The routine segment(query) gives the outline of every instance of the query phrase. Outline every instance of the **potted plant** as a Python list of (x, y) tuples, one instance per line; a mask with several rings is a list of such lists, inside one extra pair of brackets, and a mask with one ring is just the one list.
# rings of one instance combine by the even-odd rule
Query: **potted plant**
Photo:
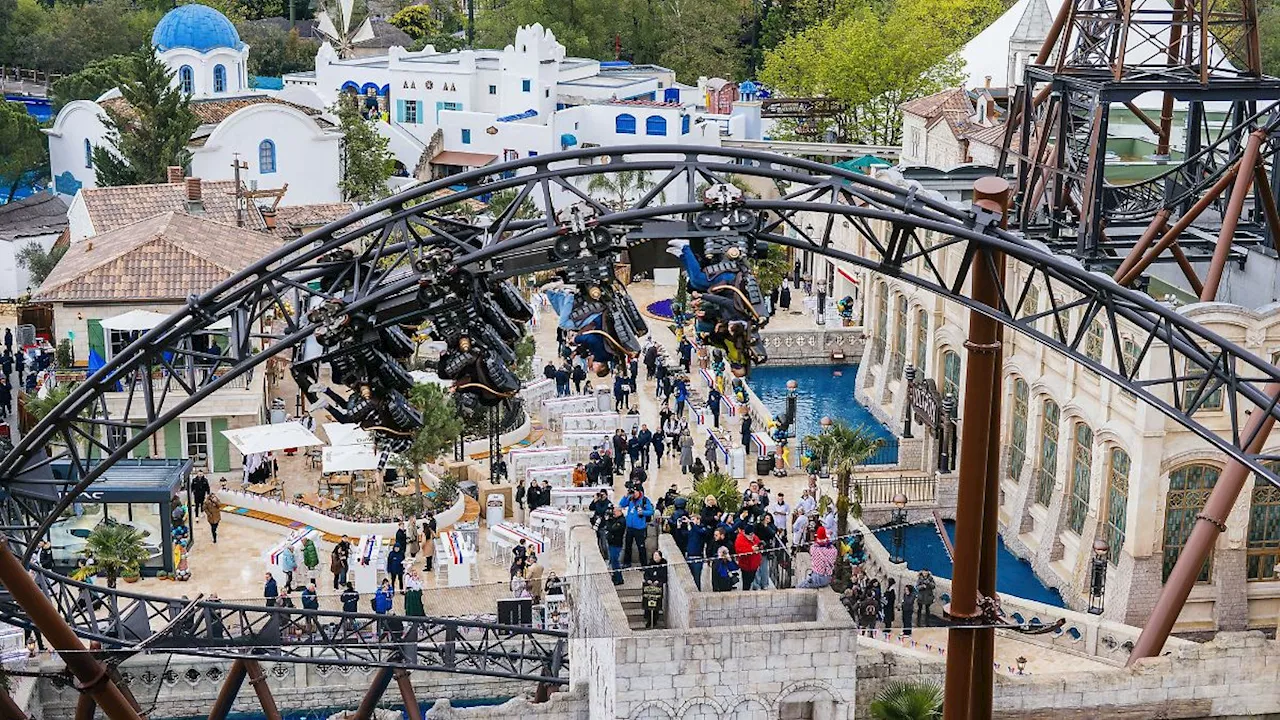
[(115, 588), (119, 578), (128, 567), (140, 567), (148, 558), (148, 553), (144, 543), (144, 534), (132, 526), (108, 520), (98, 525), (89, 535), (86, 542), (86, 554), (93, 559), (98, 571), (106, 576), (108, 588)]
[(139, 581), (141, 576), (140, 568), (137, 564), (124, 568), (121, 574), (121, 578), (127, 583), (135, 583)]

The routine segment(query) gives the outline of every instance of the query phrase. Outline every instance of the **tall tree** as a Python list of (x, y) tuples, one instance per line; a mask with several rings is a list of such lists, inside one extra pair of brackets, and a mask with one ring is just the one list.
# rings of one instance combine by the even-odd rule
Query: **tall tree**
[(29, 174), (48, 167), (48, 158), (45, 139), (36, 120), (29, 114), (21, 104), (5, 101), (0, 103), (0, 151), (0, 191), (7, 201), (12, 201)]
[(336, 110), (343, 136), (342, 149), (342, 165), (343, 171), (340, 187), (346, 199), (361, 202), (368, 202), (383, 197), (387, 194), (387, 182), (394, 170), (394, 159), (388, 148), (389, 140), (375, 129), (372, 123), (361, 116), (356, 102), (345, 96), (337, 104)]
[(434, 383), (418, 383), (410, 390), (409, 403), (421, 413), (423, 423), (406, 453), (419, 495), (423, 491), (420, 481), (422, 465), (435, 459), (454, 444), (462, 431), (462, 422), (459, 418), (454, 400), (441, 386)]
[(105, 93), (118, 85), (122, 78), (126, 77), (132, 65), (132, 58), (128, 55), (115, 55), (91, 62), (82, 69), (58, 79), (51, 86), (51, 98), (56, 109), (76, 100), (95, 100)]
[[(813, 450), (817, 459), (826, 470), (837, 475), (837, 533), (840, 543), (847, 542), (849, 531), (848, 523), (850, 512), (856, 517), (861, 516), (861, 506), (854, 504), (853, 475), (857, 466), (870, 457), (885, 443), (876, 437), (864, 426), (852, 426), (843, 420), (837, 420), (820, 434), (807, 436), (804, 443)], [(851, 572), (849, 560), (845, 553), (841, 551), (832, 585), (848, 582)]]
[(173, 74), (153, 52), (143, 50), (133, 55), (127, 75), (119, 85), (126, 107), (107, 107), (107, 146), (94, 146), (92, 157), (99, 185), (110, 186), (162, 183), (166, 180), (167, 166), (187, 166), (190, 160), (189, 141), (199, 122), (190, 105), (190, 100), (173, 82)]
[(592, 175), (587, 182), (587, 191), (596, 196), (605, 195), (604, 204), (611, 205), (616, 209), (623, 209), (630, 203), (639, 199), (656, 184), (645, 171), (635, 170), (622, 170), (614, 173), (604, 173)]
[(33, 286), (38, 286), (46, 279), (63, 256), (70, 244), (57, 245), (47, 252), (38, 243), (30, 242), (16, 253), (16, 261), (19, 266), (27, 270)]
[(249, 57), (248, 70), (250, 75), (276, 77), (289, 73), (314, 69), (315, 57), (320, 45), (317, 41), (301, 37), (297, 29), (287, 30), (265, 23), (247, 22), (236, 25), (240, 36), (252, 49)]
[(681, 81), (693, 84), (702, 76), (726, 78), (732, 80), (742, 77), (746, 52), (739, 44), (743, 30), (742, 4), (733, 0), (659, 0), (662, 33), (666, 39), (658, 58), (661, 64), (673, 70)]
[(901, 117), (897, 107), (902, 103), (959, 84), (963, 77), (961, 60), (953, 54), (978, 30), (997, 17), (1002, 8), (1000, 0), (899, 0), (881, 9), (863, 3), (788, 37), (766, 56), (761, 79), (784, 94), (795, 96), (823, 96), (843, 102), (844, 110), (817, 130), (832, 129), (839, 141), (891, 145), (901, 142)]

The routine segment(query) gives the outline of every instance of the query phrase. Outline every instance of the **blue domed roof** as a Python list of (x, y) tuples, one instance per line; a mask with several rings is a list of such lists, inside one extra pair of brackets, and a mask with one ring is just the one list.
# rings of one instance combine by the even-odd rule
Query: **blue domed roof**
[(155, 28), (151, 41), (153, 46), (162, 52), (176, 48), (187, 48), (205, 52), (218, 48), (239, 49), (242, 45), (236, 29), (229, 19), (215, 9), (200, 4), (190, 4), (177, 7), (166, 14)]

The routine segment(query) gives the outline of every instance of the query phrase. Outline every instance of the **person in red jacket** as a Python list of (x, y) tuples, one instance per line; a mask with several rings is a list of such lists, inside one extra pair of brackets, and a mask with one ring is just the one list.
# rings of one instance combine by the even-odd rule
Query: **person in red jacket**
[(735, 540), (735, 551), (737, 555), (737, 561), (741, 572), (744, 589), (751, 589), (755, 576), (761, 565), (761, 541), (755, 533), (754, 524), (747, 523), (740, 529)]

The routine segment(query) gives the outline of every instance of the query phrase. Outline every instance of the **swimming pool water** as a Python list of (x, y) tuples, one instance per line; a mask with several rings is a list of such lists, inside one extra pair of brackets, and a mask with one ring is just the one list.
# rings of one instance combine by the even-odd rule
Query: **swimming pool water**
[[(1058, 590), (1044, 586), (1035, 574), (1030, 564), (1009, 552), (1000, 537), (997, 547), (997, 591), (1002, 594), (1013, 596), (1057, 607), (1067, 607)], [(905, 529), (904, 554), (908, 568), (914, 571), (928, 568), (935, 576), (950, 578), (953, 571), (952, 562), (933, 523), (909, 525)], [(886, 549), (892, 550), (892, 530), (880, 530), (875, 533), (878, 540)], [(955, 523), (951, 520), (945, 520), (944, 525), (950, 538), (954, 541)]]
[[(283, 720), (324, 720), (339, 712), (352, 708), (337, 708), (282, 711)], [(511, 699), (510, 697), (494, 697), (492, 698), (458, 699), (450, 699), (450, 705), (454, 708), (463, 708), (500, 705)], [(261, 713), (230, 713), (227, 720), (265, 720), (265, 715)], [(420, 712), (424, 718), (434, 704), (435, 698), (425, 702), (420, 702)], [(408, 718), (402, 706), (391, 706), (391, 709), (400, 709), (402, 718)], [(172, 720), (205, 720), (203, 716)]]
[(793, 379), (797, 381), (797, 419), (796, 436), (800, 441), (807, 435), (820, 432), (820, 419), (825, 416), (846, 421), (852, 426), (864, 425), (874, 434), (892, 445), (891, 458), (885, 459), (885, 464), (896, 463), (896, 436), (891, 430), (880, 423), (854, 396), (858, 366), (854, 364), (831, 366), (782, 366), (766, 364), (753, 368), (747, 383), (776, 416), (785, 410), (787, 393), (786, 382)]

